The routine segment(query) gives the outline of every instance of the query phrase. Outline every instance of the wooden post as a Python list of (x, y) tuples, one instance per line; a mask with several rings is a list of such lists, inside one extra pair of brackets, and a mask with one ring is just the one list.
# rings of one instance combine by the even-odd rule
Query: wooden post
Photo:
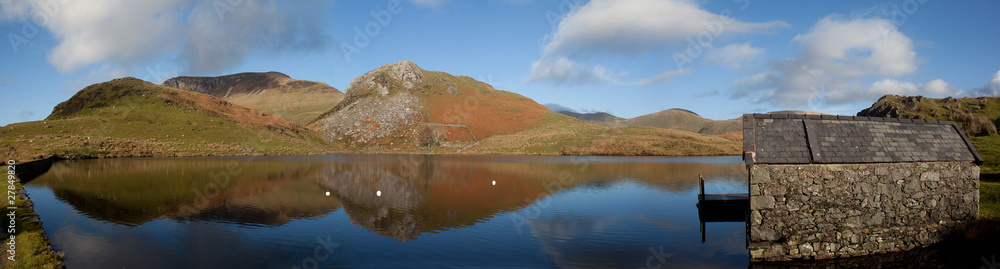
[(699, 199), (704, 199), (705, 195), (705, 191), (703, 175), (699, 174), (700, 192)]

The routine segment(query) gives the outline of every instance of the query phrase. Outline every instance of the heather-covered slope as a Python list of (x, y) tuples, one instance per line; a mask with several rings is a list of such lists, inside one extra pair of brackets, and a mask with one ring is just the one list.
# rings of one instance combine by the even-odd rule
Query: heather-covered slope
[(429, 146), (467, 146), (494, 135), (515, 133), (541, 124), (550, 111), (532, 100), (514, 93), (498, 90), (487, 84), (465, 76), (455, 76), (442, 72), (421, 70), (417, 65), (407, 61), (384, 65), (353, 80), (343, 100), (309, 125), (331, 139), (338, 141), (349, 141), (359, 147), (372, 148), (407, 148)]
[(345, 141), (362, 150), (416, 152), (457, 152), (495, 154), (588, 154), (613, 155), (738, 155), (738, 142), (686, 132), (653, 128), (621, 128), (596, 126), (552, 111), (530, 99), (514, 93), (495, 89), (490, 85), (465, 76), (455, 76), (442, 72), (424, 70), (407, 60), (381, 66), (353, 80), (343, 100), (309, 125), (333, 141)]

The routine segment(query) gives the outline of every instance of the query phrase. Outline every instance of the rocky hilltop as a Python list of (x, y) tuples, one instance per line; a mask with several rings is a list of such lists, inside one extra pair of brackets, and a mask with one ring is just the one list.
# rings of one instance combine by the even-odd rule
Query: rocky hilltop
[(967, 135), (974, 136), (987, 135), (997, 133), (997, 124), (1000, 120), (1000, 97), (956, 98), (951, 97), (943, 98), (931, 98), (920, 96), (907, 96), (885, 95), (868, 108), (862, 110), (856, 115), (863, 116), (922, 119), (943, 120), (956, 121)]
[(276, 114), (298, 123), (304, 124), (316, 118), (319, 114), (340, 101), (344, 94), (335, 88), (320, 82), (293, 79), (282, 73), (274, 72), (264, 73), (241, 73), (216, 77), (196, 77), (182, 76), (169, 79), (162, 84), (164, 86), (204, 93), (243, 106), (257, 108)]
[(550, 112), (543, 106), (518, 94), (494, 89), (491, 85), (463, 76), (454, 76), (443, 72), (427, 71), (408, 61), (383, 65), (356, 78), (352, 81), (343, 100), (309, 125), (334, 141), (349, 141), (363, 147), (407, 148), (429, 146), (450, 146), (461, 147), (470, 146), (493, 135), (513, 133), (539, 125)]

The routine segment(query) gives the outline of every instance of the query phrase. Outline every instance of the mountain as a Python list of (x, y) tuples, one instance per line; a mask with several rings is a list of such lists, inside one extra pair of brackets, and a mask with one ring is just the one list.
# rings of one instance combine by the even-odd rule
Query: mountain
[(342, 101), (309, 124), (310, 128), (317, 130), (332, 141), (344, 141), (361, 150), (415, 152), (462, 152), (488, 154), (591, 154), (614, 155), (727, 155), (738, 154), (738, 143), (729, 140), (686, 132), (653, 128), (617, 128), (597, 126), (552, 111), (530, 99), (515, 93), (494, 89), (491, 85), (463, 76), (455, 76), (443, 72), (423, 70), (412, 62), (402, 61), (381, 66), (353, 80)]
[(969, 97), (959, 98), (929, 98), (921, 96), (907, 96), (885, 95), (868, 108), (862, 110), (856, 115), (865, 116), (903, 118), (943, 120), (951, 120), (959, 124), (967, 135), (974, 136), (988, 135), (997, 133), (997, 124), (1000, 120), (1000, 97), (985, 97), (973, 98)]
[(454, 76), (443, 72), (423, 70), (412, 62), (401, 61), (396, 63), (383, 65), (356, 78), (351, 82), (343, 100), (312, 122), (310, 126), (333, 140), (345, 140), (364, 147), (386, 147), (398, 149), (425, 146), (467, 146), (494, 135), (515, 133), (541, 124), (550, 112), (543, 106), (518, 94), (494, 89), (491, 85), (463, 76)]
[(730, 132), (741, 132), (741, 122), (739, 119), (721, 120), (713, 120), (704, 118), (697, 114), (689, 110), (675, 108), (627, 119), (620, 118), (604, 112), (590, 113), (578, 113), (570, 111), (556, 111), (559, 113), (585, 121), (596, 125), (618, 127), (627, 127), (640, 126), (679, 130), (704, 134), (713, 135)]
[(241, 73), (216, 77), (192, 77), (184, 76), (172, 78), (164, 81), (163, 86), (193, 91), (208, 94), (241, 106), (257, 108), (276, 114), (298, 123), (304, 124), (314, 119), (321, 113), (338, 103), (343, 97), (343, 93), (335, 88), (323, 83), (311, 81), (293, 79), (282, 73), (274, 72), (264, 73)]
[(697, 114), (688, 110), (674, 108), (629, 119), (625, 123), (626, 126), (644, 126), (680, 130), (706, 134), (717, 134), (727, 132), (741, 131), (741, 121), (737, 119), (718, 121), (704, 118)]
[[(249, 73), (213, 78), (174, 78), (164, 83), (175, 87), (161, 86), (133, 78), (118, 79), (89, 86), (56, 107), (46, 120), (13, 124), (0, 128), (0, 153), (24, 159), (38, 159), (41, 155), (55, 154), (66, 157), (99, 157), (186, 156), (283, 154), (316, 154), (348, 151), (353, 152), (524, 154), (615, 155), (738, 155), (740, 142), (732, 137), (707, 136), (691, 132), (645, 127), (608, 127), (595, 125), (552, 111), (530, 99), (515, 93), (494, 89), (491, 85), (463, 76), (455, 76), (444, 72), (423, 70), (411, 62), (402, 61), (381, 66), (354, 79), (341, 101), (329, 107), (306, 126), (287, 119), (277, 112), (243, 106), (234, 102), (248, 100), (253, 96), (271, 96), (279, 100), (285, 94), (302, 97), (304, 93), (329, 93), (334, 90), (302, 90), (298, 88), (266, 88), (260, 85), (289, 85), (298, 83), (279, 73)], [(278, 101), (271, 105), (288, 104)]]
[(56, 106), (46, 120), (11, 124), (0, 129), (0, 152), (7, 151), (10, 155), (34, 158), (41, 154), (52, 154), (91, 157), (187, 156), (308, 153), (320, 153), (334, 147), (303, 126), (268, 112), (244, 107), (205, 94), (161, 86), (134, 78), (123, 78), (89, 86), (81, 90), (68, 100)]
[(620, 127), (626, 119), (619, 117), (613, 115), (605, 112), (581, 113), (571, 111), (567, 111), (555, 111), (558, 113), (582, 120), (589, 123), (603, 126)]

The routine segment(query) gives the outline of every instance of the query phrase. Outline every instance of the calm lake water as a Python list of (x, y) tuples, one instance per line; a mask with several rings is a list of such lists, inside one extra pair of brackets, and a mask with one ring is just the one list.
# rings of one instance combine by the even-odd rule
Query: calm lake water
[(644, 268), (748, 267), (744, 222), (706, 223), (704, 244), (697, 210), (698, 174), (704, 175), (708, 193), (746, 193), (746, 170), (739, 157), (532, 157), (384, 155), (305, 156), (130, 159), (59, 161), (46, 173), (25, 185), (55, 249), (64, 253), (69, 268), (329, 268), (352, 267), (395, 268), (415, 267)]

